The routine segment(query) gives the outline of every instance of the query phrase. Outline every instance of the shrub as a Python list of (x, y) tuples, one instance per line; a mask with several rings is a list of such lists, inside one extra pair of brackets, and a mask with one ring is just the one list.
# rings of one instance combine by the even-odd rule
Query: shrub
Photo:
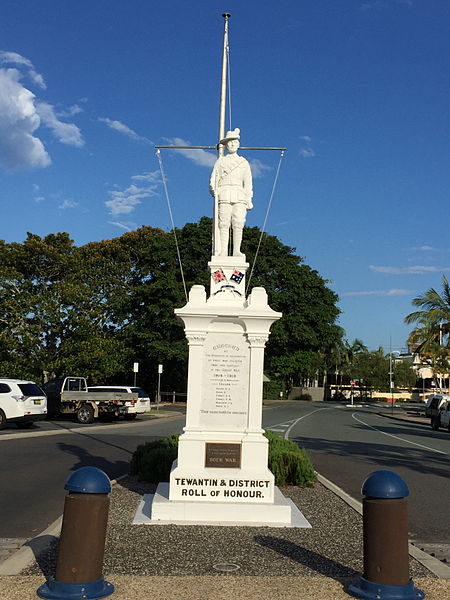
[(312, 396), (308, 393), (302, 393), (292, 398), (295, 400), (312, 401)]
[(275, 478), (275, 485), (281, 485), (290, 484), (305, 487), (312, 487), (317, 478), (316, 474), (309, 458), (305, 450), (299, 447), (295, 442), (285, 439), (271, 431), (266, 431), (265, 434), (269, 441), (269, 448), (268, 465)]
[[(312, 487), (317, 478), (307, 453), (294, 442), (283, 438), (270, 431), (266, 431), (265, 435), (269, 441), (268, 466), (275, 478), (275, 485), (281, 485), (288, 484), (306, 487)], [(133, 454), (130, 466), (130, 473), (137, 476), (139, 480), (143, 480), (152, 483), (158, 483), (162, 481), (168, 481), (172, 464), (177, 457), (179, 435), (172, 434), (164, 439), (154, 441), (139, 445)]]
[(283, 384), (278, 381), (267, 381), (269, 382), (264, 382), (263, 387), (263, 395), (264, 399), (269, 400), (280, 400), (280, 394), (283, 390)]
[(161, 440), (158, 440), (139, 445), (133, 454), (130, 465), (130, 474), (137, 475), (139, 480), (144, 480), (153, 483), (158, 483), (161, 481), (168, 481), (171, 468), (173, 462), (177, 457), (179, 434), (172, 434)]

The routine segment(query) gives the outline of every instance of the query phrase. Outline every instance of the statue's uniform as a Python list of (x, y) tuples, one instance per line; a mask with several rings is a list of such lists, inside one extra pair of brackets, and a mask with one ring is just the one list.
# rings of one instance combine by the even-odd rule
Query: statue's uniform
[[(218, 223), (220, 234), (222, 250), (221, 254), (226, 254), (230, 225), (232, 225), (234, 239), (239, 239), (239, 247), (246, 216), (246, 210), (253, 208), (252, 199), (253, 194), (252, 183), (252, 177), (249, 163), (245, 158), (233, 153), (221, 157), (216, 161), (211, 175), (210, 184), (211, 194), (216, 196), (218, 201)], [(235, 251), (240, 252), (237, 246)]]

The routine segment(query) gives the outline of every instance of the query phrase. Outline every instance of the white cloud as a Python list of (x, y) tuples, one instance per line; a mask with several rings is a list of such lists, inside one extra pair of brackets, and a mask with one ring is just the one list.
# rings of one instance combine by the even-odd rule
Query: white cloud
[(151, 183), (160, 183), (161, 180), (159, 171), (152, 171), (154, 172), (149, 172), (137, 175), (132, 176), (131, 179), (134, 181), (141, 181)]
[(108, 224), (118, 227), (127, 231), (131, 231), (137, 227), (136, 224), (127, 224), (117, 221), (108, 221)]
[[(0, 65), (11, 63), (18, 67), (0, 68), (0, 166), (10, 171), (34, 168), (45, 168), (51, 164), (51, 159), (42, 141), (35, 133), (42, 124), (46, 125), (60, 142), (74, 146), (81, 147), (84, 143), (80, 130), (75, 124), (61, 122), (51, 104), (36, 100), (36, 95), (21, 82), (26, 74), (37, 85), (44, 90), (46, 87), (43, 76), (37, 73), (31, 61), (17, 53), (13, 52), (0, 51)], [(80, 109), (75, 105), (68, 110), (72, 114), (76, 114)]]
[(0, 51), (0, 64), (14, 64), (24, 66), (28, 68), (28, 74), (32, 81), (39, 87), (46, 90), (46, 85), (43, 77), (41, 74), (37, 73), (31, 61), (17, 53), (13, 52), (4, 51)]
[(430, 253), (446, 253), (450, 251), (450, 249), (448, 248), (438, 248), (427, 245), (421, 245), (423, 246), (416, 247), (412, 247), (411, 249), (412, 251), (416, 251)]
[(249, 159), (249, 162), (253, 178), (257, 178), (263, 176), (265, 172), (270, 171), (273, 169), (263, 163), (258, 159)]
[(375, 296), (379, 297), (396, 296), (400, 296), (411, 295), (412, 291), (405, 289), (394, 289), (387, 290), (381, 290), (359, 291), (347, 292), (342, 294), (342, 296)]
[(316, 154), (314, 150), (312, 148), (308, 147), (309, 148), (301, 148), (299, 151), (300, 156), (301, 156), (304, 158), (310, 158), (316, 156)]
[(380, 266), (370, 265), (369, 268), (374, 271), (381, 273), (387, 274), (398, 275), (408, 274), (419, 275), (430, 273), (441, 272), (445, 272), (450, 271), (450, 268), (445, 267), (423, 266), (418, 265), (409, 267)]
[(364, 2), (360, 5), (361, 10), (368, 10), (388, 8), (394, 4), (398, 4), (410, 7), (414, 5), (413, 0), (368, 0)]
[[(203, 166), (212, 168), (217, 160), (217, 153), (201, 149), (180, 149), (175, 151), (180, 154), (199, 166)], [(176, 138), (169, 139), (167, 140), (170, 144), (178, 146), (190, 146), (191, 143), (181, 138), (176, 137)]]
[(47, 126), (61, 143), (77, 147), (81, 147), (85, 144), (79, 128), (74, 124), (60, 121), (56, 114), (53, 106), (45, 102), (37, 102), (37, 110), (43, 124)]
[(33, 191), (33, 198), (36, 203), (37, 203), (41, 202), (45, 200), (45, 197), (41, 194), (40, 190), (40, 186), (38, 184), (34, 184), (32, 185)]
[(84, 109), (77, 104), (75, 104), (70, 107), (64, 110), (58, 111), (58, 116), (61, 117), (68, 118), (66, 117), (71, 117), (82, 112), (84, 112)]
[(140, 175), (136, 175), (131, 178), (134, 181), (143, 182), (139, 185), (133, 183), (123, 190), (111, 190), (109, 193), (112, 198), (104, 203), (108, 209), (110, 214), (114, 217), (119, 215), (131, 213), (141, 203), (143, 199), (152, 197), (157, 195), (157, 188), (159, 183), (158, 172), (146, 173)]
[(79, 203), (75, 201), (69, 199), (65, 199), (58, 207), (58, 208), (63, 210), (71, 208), (74, 208), (79, 205)]
[(41, 140), (32, 134), (40, 127), (41, 121), (34, 101), (35, 95), (20, 83), (21, 75), (19, 71), (13, 68), (0, 69), (0, 165), (11, 171), (29, 168), (43, 168), (51, 164), (51, 160)]
[(437, 251), (437, 249), (427, 245), (423, 245), (423, 246), (417, 248), (417, 250), (422, 251), (428, 252), (429, 251)]
[(132, 129), (126, 125), (116, 120), (112, 120), (108, 118), (99, 118), (98, 121), (105, 123), (109, 127), (114, 130), (132, 139), (139, 141), (144, 141), (150, 144), (154, 143), (147, 138), (138, 134)]
[(312, 141), (312, 138), (309, 136), (300, 136), (300, 139), (305, 141), (310, 142)]

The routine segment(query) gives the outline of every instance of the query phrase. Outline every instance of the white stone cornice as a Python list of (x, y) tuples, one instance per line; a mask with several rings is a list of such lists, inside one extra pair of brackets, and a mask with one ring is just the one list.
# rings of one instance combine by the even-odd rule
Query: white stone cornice
[(206, 333), (192, 333), (186, 332), (186, 337), (188, 341), (189, 346), (203, 346), (205, 342), (206, 338)]
[(264, 348), (269, 337), (268, 335), (254, 334), (247, 334), (247, 338), (249, 343), (252, 348), (261, 347), (259, 348)]

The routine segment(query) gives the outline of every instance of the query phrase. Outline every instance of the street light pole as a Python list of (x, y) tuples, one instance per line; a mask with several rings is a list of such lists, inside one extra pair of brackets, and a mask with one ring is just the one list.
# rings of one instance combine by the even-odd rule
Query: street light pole
[(161, 375), (163, 371), (163, 366), (164, 365), (160, 364), (158, 366), (158, 380), (157, 399), (157, 410), (159, 410), (159, 406), (161, 398), (160, 397), (160, 387)]
[(390, 345), (389, 366), (389, 376), (391, 403), (391, 414), (393, 414), (394, 410), (394, 404), (393, 387), (394, 385), (393, 380), (393, 376), (392, 365), (393, 367), (392, 358), (392, 345), (390, 341)]

